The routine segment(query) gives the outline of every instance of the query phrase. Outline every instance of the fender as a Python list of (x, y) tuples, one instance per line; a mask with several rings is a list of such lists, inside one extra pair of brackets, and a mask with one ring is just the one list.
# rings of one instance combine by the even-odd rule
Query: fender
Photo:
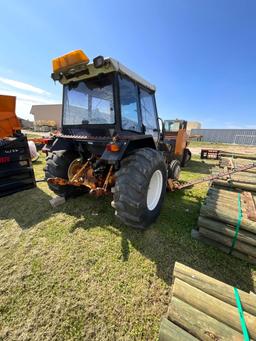
[(138, 138), (136, 139), (123, 141), (119, 141), (117, 144), (120, 146), (120, 150), (117, 152), (112, 152), (105, 149), (104, 153), (102, 155), (101, 160), (103, 160), (111, 163), (113, 162), (120, 161), (135, 150), (138, 149), (149, 147), (149, 148), (156, 149), (156, 146), (154, 140), (152, 136), (148, 136), (138, 135)]
[(53, 143), (50, 149), (50, 152), (61, 150), (67, 150), (72, 149), (73, 145), (73, 141), (60, 138), (56, 138)]

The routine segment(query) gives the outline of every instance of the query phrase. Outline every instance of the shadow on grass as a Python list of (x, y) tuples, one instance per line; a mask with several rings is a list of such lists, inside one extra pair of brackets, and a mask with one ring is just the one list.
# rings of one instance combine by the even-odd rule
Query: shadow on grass
[[(94, 201), (90, 207), (94, 212), (98, 212), (98, 215), (88, 220), (88, 208), (86, 214), (76, 213), (79, 218), (79, 222), (72, 227), (71, 234), (77, 228), (85, 230), (100, 227), (118, 236), (121, 236), (120, 249), (121, 258), (125, 263), (129, 259), (131, 247), (135, 248), (138, 251), (145, 257), (155, 263), (157, 276), (163, 280), (169, 285), (172, 280), (172, 273), (175, 262), (177, 261), (182, 263), (215, 278), (244, 290), (249, 291), (254, 289), (251, 274), (252, 266), (231, 256), (226, 255), (218, 250), (191, 239), (190, 232), (196, 225), (202, 197), (194, 195), (190, 197), (185, 196), (183, 191), (172, 193), (167, 193), (165, 202), (159, 218), (149, 229), (143, 231), (130, 228), (121, 224), (115, 219), (113, 211), (110, 206), (110, 198), (101, 198)], [(74, 215), (74, 211), (70, 207), (65, 210), (66, 213)]]
[(17, 223), (22, 229), (27, 229), (34, 225), (38, 224), (44, 220), (52, 214), (52, 209), (50, 212), (50, 205), (49, 201), (52, 197), (43, 191), (38, 187), (35, 188), (16, 193), (12, 195), (4, 197), (0, 199), (0, 219), (14, 219)]
[(244, 262), (222, 253), (218, 250), (191, 239), (191, 229), (196, 227), (202, 196), (195, 193), (180, 191), (172, 193), (167, 193), (161, 213), (158, 219), (149, 229), (142, 231), (127, 227), (117, 221), (114, 215), (114, 211), (110, 205), (111, 197), (94, 198), (87, 195), (68, 200), (65, 204), (55, 209), (51, 208), (49, 202), (50, 196), (39, 188), (22, 192), (0, 199), (0, 219), (15, 219), (22, 229), (28, 229), (57, 213), (64, 213), (74, 217), (74, 223), (68, 232), (73, 233), (77, 228), (85, 230), (96, 228), (101, 228), (120, 238), (120, 257), (125, 262), (129, 260), (131, 248), (132, 246), (146, 258), (155, 263), (157, 276), (168, 284), (172, 282), (172, 271), (176, 260), (195, 269), (227, 283), (247, 291), (254, 290), (251, 275), (253, 267)]
[(210, 174), (211, 172), (211, 168), (215, 166), (217, 162), (213, 162), (209, 163), (205, 161), (198, 158), (199, 159), (194, 159), (189, 161), (188, 166), (184, 168), (182, 168), (182, 172), (190, 172), (204, 174)]

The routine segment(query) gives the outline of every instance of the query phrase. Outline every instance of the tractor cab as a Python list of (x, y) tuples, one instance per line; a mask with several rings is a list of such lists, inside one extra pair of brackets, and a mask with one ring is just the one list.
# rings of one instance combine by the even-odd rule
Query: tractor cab
[(55, 80), (59, 80), (63, 85), (63, 104), (62, 133), (65, 135), (71, 135), (102, 136), (110, 138), (114, 136), (141, 135), (145, 138), (145, 134), (156, 142), (159, 140), (159, 128), (155, 98), (155, 87), (151, 84), (112, 58), (95, 57), (91, 64), (86, 55), (81, 51), (75, 51), (70, 54), (57, 58), (53, 62), (54, 71), (51, 77)]

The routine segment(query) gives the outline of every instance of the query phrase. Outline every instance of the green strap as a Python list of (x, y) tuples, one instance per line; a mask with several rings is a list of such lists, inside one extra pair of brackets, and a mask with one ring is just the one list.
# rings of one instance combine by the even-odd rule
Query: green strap
[(242, 194), (238, 193), (238, 218), (236, 226), (235, 234), (233, 238), (231, 247), (229, 253), (230, 254), (231, 254), (236, 244), (239, 231), (243, 215), (242, 216), (241, 201), (241, 195)]
[(237, 288), (234, 287), (234, 293), (239, 314), (241, 326), (244, 338), (244, 341), (250, 341), (250, 340), (246, 324), (244, 317), (242, 305), (241, 303), (239, 294)]

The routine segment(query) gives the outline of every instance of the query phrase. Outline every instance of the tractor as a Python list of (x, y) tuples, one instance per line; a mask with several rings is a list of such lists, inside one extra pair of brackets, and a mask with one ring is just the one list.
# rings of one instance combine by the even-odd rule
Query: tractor
[(62, 124), (61, 132), (55, 137), (49, 152), (45, 169), (45, 175), (49, 188), (59, 196), (69, 197), (88, 192), (97, 196), (108, 194), (113, 196), (112, 206), (115, 210), (115, 215), (126, 225), (142, 229), (147, 227), (156, 220), (159, 215), (166, 191), (168, 179), (177, 179), (180, 171), (180, 166), (185, 164), (188, 160), (186, 148), (185, 121), (180, 125), (178, 130), (167, 129), (168, 124), (158, 117), (155, 96), (155, 86), (145, 80), (114, 59), (98, 56), (90, 63), (89, 59), (81, 50), (77, 50), (52, 60), (53, 66), (52, 80), (60, 82), (63, 86), (63, 101)]
[(182, 167), (186, 166), (186, 165), (189, 161), (191, 158), (191, 151), (187, 148), (189, 144), (189, 137), (187, 133), (187, 121), (183, 120), (176, 119), (174, 120), (165, 120), (164, 123), (165, 141), (169, 140), (172, 145), (174, 150), (175, 158), (179, 160)]

